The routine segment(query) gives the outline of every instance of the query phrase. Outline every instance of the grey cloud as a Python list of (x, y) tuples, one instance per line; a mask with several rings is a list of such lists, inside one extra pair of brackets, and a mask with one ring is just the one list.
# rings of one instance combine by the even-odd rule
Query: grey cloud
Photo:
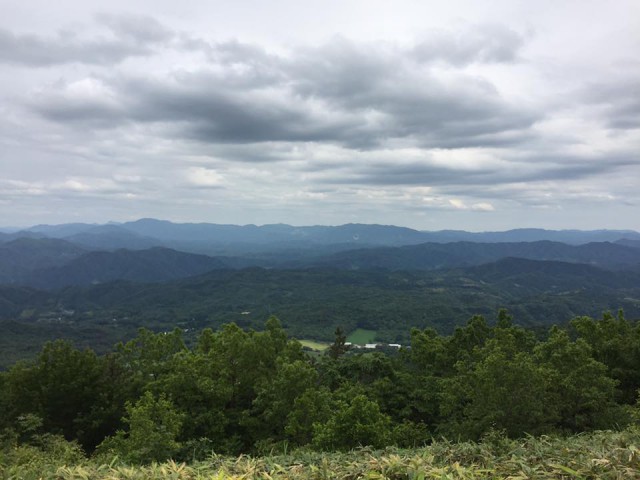
[(334, 176), (322, 179), (322, 183), (335, 184), (354, 184), (388, 186), (395, 185), (412, 185), (435, 186), (455, 184), (483, 184), (493, 181), (496, 171), (491, 169), (479, 168), (462, 170), (429, 163), (414, 162), (409, 164), (399, 164), (390, 160), (389, 162), (378, 162), (361, 166), (353, 166), (346, 171), (342, 171), (339, 176)]
[(111, 105), (98, 100), (78, 99), (70, 99), (60, 95), (45, 98), (35, 97), (31, 102), (31, 107), (36, 111), (49, 120), (60, 123), (75, 124), (79, 126), (102, 129), (121, 126), (123, 122), (127, 122), (126, 114), (116, 105)]
[(192, 78), (186, 85), (170, 85), (158, 82), (152, 83), (142, 80), (128, 83), (126, 87), (131, 118), (144, 122), (175, 122), (181, 135), (209, 143), (247, 143), (281, 141), (323, 141), (335, 139), (341, 135), (341, 131), (350, 126), (344, 120), (327, 118), (309, 111), (304, 104), (268, 98), (260, 92), (237, 90), (233, 86), (213, 77)]
[(613, 80), (608, 83), (593, 84), (584, 89), (581, 93), (581, 96), (591, 103), (605, 107), (605, 120), (608, 127), (614, 129), (626, 130), (640, 128), (640, 74), (630, 78), (628, 77)]
[(115, 64), (123, 61), (129, 57), (148, 56), (154, 53), (154, 47), (170, 40), (174, 35), (153, 19), (148, 17), (103, 15), (97, 18), (112, 32), (110, 37), (98, 36), (89, 39), (63, 32), (51, 38), (33, 34), (17, 34), (5, 29), (0, 29), (0, 62), (39, 67), (51, 66), (72, 63), (81, 63), (95, 65)]
[(524, 38), (516, 32), (501, 25), (491, 24), (483, 24), (466, 30), (456, 35), (451, 32), (441, 32), (431, 36), (413, 48), (413, 54), (418, 61), (427, 62), (439, 61), (459, 66), (474, 63), (510, 63), (517, 60), (519, 51), (524, 45)]
[(116, 15), (103, 13), (96, 16), (96, 20), (100, 23), (106, 26), (119, 38), (126, 38), (137, 42), (148, 43), (160, 43), (169, 41), (173, 39), (175, 34), (152, 17), (139, 15)]
[[(362, 165), (351, 165), (332, 176), (322, 178), (322, 183), (335, 184), (352, 184), (389, 186), (394, 185), (417, 185), (437, 187), (452, 186), (465, 186), (474, 188), (519, 183), (549, 181), (568, 182), (613, 172), (620, 168), (639, 164), (637, 156), (632, 154), (620, 154), (618, 155), (602, 155), (598, 157), (560, 156), (545, 158), (545, 164), (539, 164), (537, 157), (521, 158), (517, 160), (509, 160), (509, 169), (483, 166), (472, 168), (458, 168), (453, 164), (449, 166), (424, 162), (400, 163), (393, 160), (373, 162)], [(466, 190), (464, 195), (471, 195)], [(481, 191), (479, 196), (485, 197)]]
[[(288, 58), (272, 55), (259, 48), (235, 42), (213, 45), (210, 57), (220, 62), (209, 69), (156, 79), (125, 78), (113, 79), (110, 84), (124, 117), (135, 122), (161, 122), (174, 125), (175, 134), (208, 143), (249, 143), (273, 141), (304, 142), (330, 142), (358, 149), (373, 149), (396, 139), (423, 147), (438, 148), (511, 145), (529, 137), (528, 128), (541, 117), (541, 113), (522, 110), (502, 99), (491, 83), (458, 72), (448, 79), (442, 79), (412, 60), (411, 53), (405, 50), (379, 49), (370, 44), (354, 44), (342, 39), (337, 39), (318, 48), (294, 50)], [(92, 108), (80, 110), (44, 99), (40, 111), (50, 119), (87, 120)], [(105, 124), (124, 120), (111, 109), (95, 108), (94, 115), (103, 119)]]
[(121, 42), (108, 40), (100, 41), (79, 41), (61, 36), (54, 38), (47, 38), (29, 34), (17, 35), (4, 29), (0, 31), (0, 62), (20, 64), (32, 66), (47, 66), (59, 64), (78, 62), (94, 64), (117, 63), (130, 56), (141, 55), (147, 55), (151, 52), (148, 48)]

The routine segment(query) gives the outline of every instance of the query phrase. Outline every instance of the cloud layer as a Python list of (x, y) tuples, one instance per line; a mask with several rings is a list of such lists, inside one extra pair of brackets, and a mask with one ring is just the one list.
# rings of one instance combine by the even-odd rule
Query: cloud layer
[(152, 16), (100, 13), (77, 32), (64, 31), (36, 33), (0, 27), (0, 73), (11, 80), (0, 105), (0, 199), (4, 225), (48, 221), (128, 219), (145, 216), (220, 222), (344, 223), (350, 221), (397, 223), (426, 228), (506, 228), (533, 224), (552, 227), (640, 227), (627, 219), (638, 207), (637, 179), (640, 175), (640, 63), (631, 49), (601, 64), (612, 66), (607, 71), (595, 70), (589, 78), (579, 76), (585, 65), (574, 62), (561, 66), (550, 49), (540, 55), (536, 31), (515, 28), (499, 22), (471, 22), (448, 29), (426, 29), (407, 41), (358, 39), (337, 33), (320, 42), (269, 45), (240, 38), (216, 38), (199, 31), (175, 27)]

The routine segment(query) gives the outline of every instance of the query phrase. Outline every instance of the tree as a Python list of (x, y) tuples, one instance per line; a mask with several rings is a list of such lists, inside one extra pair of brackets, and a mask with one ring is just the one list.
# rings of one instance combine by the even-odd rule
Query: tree
[(135, 404), (127, 403), (126, 408), (127, 416), (122, 420), (129, 426), (128, 431), (118, 431), (115, 436), (107, 438), (97, 449), (102, 453), (116, 453), (127, 461), (135, 463), (149, 463), (153, 461), (164, 461), (170, 458), (179, 451), (180, 445), (176, 440), (180, 432), (184, 416), (176, 410), (172, 402), (163, 395), (157, 398), (148, 390)]
[(331, 358), (336, 359), (338, 358), (348, 351), (349, 347), (346, 343), (346, 336), (340, 326), (338, 326), (335, 331), (335, 339), (333, 343), (328, 350), (328, 354)]
[(456, 376), (443, 379), (441, 408), (442, 422), (439, 430), (448, 436), (476, 439), (491, 429), (505, 430), (509, 436), (520, 436), (526, 433), (534, 434), (542, 432), (547, 428), (547, 415), (544, 403), (544, 379), (531, 354), (516, 348), (519, 343), (516, 336), (504, 330), (499, 338), (488, 340), (484, 348), (476, 349), (473, 362), (458, 362)]
[(285, 427), (285, 432), (288, 438), (298, 445), (307, 445), (313, 440), (314, 424), (323, 424), (328, 421), (332, 414), (334, 407), (334, 400), (330, 391), (325, 387), (317, 388), (313, 387), (308, 389), (296, 398), (292, 408), (287, 417), (287, 423)]
[(536, 347), (536, 355), (542, 365), (546, 386), (545, 402), (553, 411), (557, 424), (561, 429), (572, 432), (578, 432), (598, 428), (610, 428), (623, 419), (621, 408), (615, 402), (615, 387), (617, 382), (607, 376), (607, 367), (592, 357), (591, 349), (585, 340), (571, 341), (567, 333), (559, 328), (553, 328), (547, 341)]
[(257, 394), (250, 411), (247, 411), (243, 424), (249, 426), (252, 433), (254, 443), (258, 440), (265, 440), (278, 441), (285, 438), (285, 427), (288, 421), (288, 416), (294, 408), (297, 398), (305, 392), (312, 388), (317, 382), (318, 375), (316, 371), (307, 361), (297, 360), (291, 363), (281, 359), (278, 364), (276, 373), (274, 378), (267, 382), (263, 382), (257, 389)]
[(86, 448), (92, 448), (94, 435), (92, 431), (96, 426), (90, 417), (90, 413), (99, 398), (98, 385), (101, 372), (100, 361), (92, 350), (81, 351), (74, 348), (70, 342), (60, 340), (46, 343), (33, 365), (24, 363), (16, 364), (6, 375), (5, 379), (7, 392), (5, 402), (8, 416), (14, 420), (21, 415), (32, 414), (42, 419), (44, 432), (63, 435), (67, 440), (78, 439)]
[(589, 317), (577, 317), (571, 321), (572, 332), (585, 341), (591, 349), (592, 357), (606, 366), (610, 377), (618, 381), (616, 396), (620, 403), (631, 405), (635, 402), (635, 394), (640, 385), (640, 337), (640, 323), (633, 324), (625, 319), (623, 310), (619, 310), (617, 317), (606, 311), (601, 320), (595, 320)]
[(317, 448), (323, 450), (348, 450), (360, 446), (371, 446), (377, 449), (385, 446), (390, 435), (391, 419), (381, 412), (377, 403), (368, 399), (365, 395), (359, 394), (348, 400), (339, 400), (336, 405), (336, 413), (325, 423), (317, 423), (313, 425), (314, 432), (313, 445)]

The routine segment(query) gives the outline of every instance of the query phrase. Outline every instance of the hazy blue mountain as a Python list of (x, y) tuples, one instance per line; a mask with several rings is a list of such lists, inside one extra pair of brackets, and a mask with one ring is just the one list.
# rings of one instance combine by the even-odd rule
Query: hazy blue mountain
[(22, 238), (30, 238), (32, 239), (47, 238), (46, 235), (40, 233), (28, 231), (20, 230), (20, 231), (8, 233), (0, 233), (0, 245), (6, 243)]
[(117, 225), (100, 225), (63, 238), (66, 240), (93, 250), (113, 250), (120, 249), (141, 250), (163, 245), (161, 241), (157, 239), (140, 235), (132, 231)]
[(627, 238), (622, 238), (624, 239), (617, 240), (615, 243), (622, 245), (636, 248), (640, 248), (640, 240), (635, 240)]
[(425, 270), (472, 266), (495, 261), (507, 257), (515, 257), (536, 260), (549, 260), (589, 264), (605, 268), (627, 268), (640, 264), (640, 250), (625, 246), (606, 242), (594, 243), (575, 246), (557, 242), (545, 241), (536, 242), (498, 243), (457, 242), (444, 244), (434, 243), (397, 247), (383, 247), (346, 251), (327, 256), (315, 262), (316, 265), (345, 269), (363, 270), (377, 268), (396, 270)]
[(434, 231), (420, 231), (409, 228), (385, 225), (349, 224), (338, 226), (308, 226), (296, 227), (284, 224), (258, 226), (254, 225), (219, 225), (203, 223), (195, 224), (178, 224), (166, 221), (151, 219), (143, 219), (126, 223), (122, 227), (143, 235), (169, 241), (224, 243), (238, 242), (250, 244), (271, 244), (281, 242), (290, 242), (320, 244), (384, 245), (393, 246), (410, 245), (429, 242), (444, 243), (467, 241), (485, 243), (508, 242), (529, 242), (547, 240), (573, 244), (580, 244), (596, 242), (616, 241), (624, 238), (640, 241), (640, 233), (628, 230), (604, 230), (586, 231), (572, 230), (516, 229), (503, 232), (469, 232), (452, 230)]
[(51, 225), (37, 225), (24, 230), (41, 234), (51, 238), (62, 238), (77, 234), (88, 230), (97, 226), (97, 224), (75, 223), (67, 223), (69, 224)]
[(227, 268), (221, 260), (201, 255), (186, 253), (160, 247), (155, 247), (151, 249), (133, 251), (124, 249), (113, 251), (100, 251), (90, 252), (78, 257), (64, 265), (36, 270), (23, 283), (34, 287), (50, 289), (73, 285), (88, 285), (120, 280), (147, 283), (167, 281), (201, 274), (214, 269)]
[(223, 225), (204, 223), (173, 223), (168, 221), (152, 219), (141, 219), (137, 221), (124, 223), (122, 227), (143, 236), (153, 237), (164, 241), (192, 243), (216, 243), (221, 244), (233, 242), (254, 243), (268, 243), (282, 240), (282, 233), (266, 228), (250, 225), (241, 226), (233, 225)]
[(281, 243), (290, 244), (344, 244), (401, 245), (409, 243), (420, 243), (422, 236), (422, 232), (402, 227), (374, 225), (351, 224), (339, 226), (315, 226), (297, 227), (281, 224), (259, 226), (253, 225), (221, 225), (202, 223), (189, 223), (177, 224), (166, 221), (150, 219), (142, 219), (137, 221), (125, 223), (122, 227), (139, 234), (168, 241), (194, 243), (198, 242), (223, 244), (230, 243), (258, 244), (265, 245)]
[(505, 243), (528, 242), (542, 241), (546, 240), (571, 244), (581, 244), (597, 242), (614, 242), (623, 238), (640, 240), (640, 233), (629, 230), (595, 230), (591, 231), (571, 230), (552, 230), (530, 228), (526, 229), (516, 229), (500, 232), (479, 232), (475, 233), (460, 231), (425, 232), (425, 241), (436, 242), (442, 242), (469, 241), (481, 243), (494, 243), (498, 242)]
[(586, 231), (570, 230), (518, 229), (501, 232), (468, 232), (455, 230), (423, 231), (390, 225), (349, 224), (338, 226), (294, 226), (283, 224), (257, 225), (225, 225), (206, 223), (173, 223), (168, 221), (147, 218), (120, 224), (99, 225), (80, 223), (57, 225), (38, 225), (30, 228), (28, 233), (57, 238), (64, 238), (92, 248), (110, 249), (125, 248), (139, 249), (154, 246), (164, 246), (184, 251), (221, 255), (234, 255), (291, 249), (314, 249), (321, 245), (340, 245), (342, 249), (351, 249), (356, 247), (413, 245), (423, 243), (446, 243), (462, 241), (482, 243), (509, 243), (547, 240), (573, 244), (580, 244), (627, 239), (640, 241), (640, 233), (632, 231), (604, 230)]
[(21, 283), (28, 274), (35, 269), (52, 267), (62, 265), (87, 252), (83, 248), (63, 240), (47, 238), (19, 238), (0, 245), (0, 283)]

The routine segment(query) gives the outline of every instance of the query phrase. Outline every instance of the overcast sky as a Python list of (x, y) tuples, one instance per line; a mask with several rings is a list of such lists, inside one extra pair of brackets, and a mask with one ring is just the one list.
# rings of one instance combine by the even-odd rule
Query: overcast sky
[(636, 0), (523, 1), (327, 0), (215, 1), (175, 0), (1, 0), (0, 15), (0, 226), (44, 223), (125, 221), (148, 216), (182, 222), (323, 224), (364, 223), (396, 224), (422, 229), (501, 230), (520, 227), (640, 229), (640, 2)]

